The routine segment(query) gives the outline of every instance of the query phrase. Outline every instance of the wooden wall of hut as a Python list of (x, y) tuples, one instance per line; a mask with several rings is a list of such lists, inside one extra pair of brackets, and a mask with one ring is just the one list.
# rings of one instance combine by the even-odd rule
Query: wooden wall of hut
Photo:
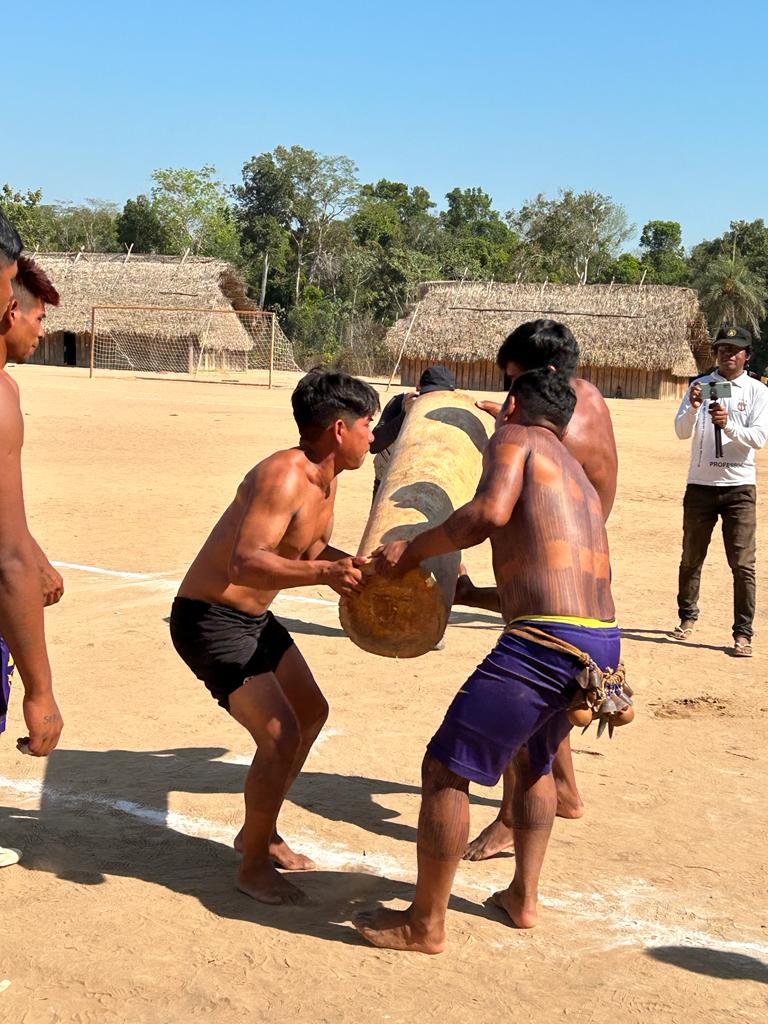
[(470, 391), (505, 391), (504, 375), (493, 361), (484, 361), (465, 362), (434, 359), (403, 359), (400, 369), (401, 383), (405, 386), (412, 387), (417, 384), (424, 370), (431, 366), (440, 365), (452, 370), (456, 377), (458, 388)]
[(587, 366), (581, 365), (577, 372), (579, 377), (588, 380), (596, 386), (606, 398), (620, 397), (625, 398), (670, 399), (682, 400), (688, 386), (688, 378), (673, 377), (669, 371)]
[[(593, 383), (606, 398), (614, 398), (619, 393), (622, 398), (682, 399), (688, 387), (688, 378), (673, 377), (668, 371), (631, 369), (612, 367), (579, 366), (578, 376)], [(505, 391), (504, 375), (492, 361), (459, 362), (446, 360), (403, 359), (400, 370), (402, 386), (414, 387), (418, 382), (423, 371), (429, 367), (438, 364), (451, 369), (456, 376), (458, 388), (470, 391), (482, 391), (501, 392)]]
[(69, 332), (52, 332), (44, 337), (35, 352), (26, 362), (45, 365), (87, 367), (90, 363), (90, 333), (84, 332), (76, 335)]

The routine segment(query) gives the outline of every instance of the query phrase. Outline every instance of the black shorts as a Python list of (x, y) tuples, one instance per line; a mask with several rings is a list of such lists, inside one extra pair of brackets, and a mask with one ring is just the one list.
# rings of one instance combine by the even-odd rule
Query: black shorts
[(173, 603), (170, 619), (171, 638), (177, 652), (194, 673), (199, 678), (222, 707), (229, 710), (229, 697), (248, 677), (275, 671), (284, 654), (295, 643), (287, 630), (269, 611), (255, 617), (228, 606), (177, 596)]

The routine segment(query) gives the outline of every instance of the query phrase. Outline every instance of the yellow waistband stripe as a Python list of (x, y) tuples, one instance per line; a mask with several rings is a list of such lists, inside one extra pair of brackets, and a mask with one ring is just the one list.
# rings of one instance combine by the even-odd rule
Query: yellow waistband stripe
[(595, 629), (600, 629), (617, 628), (617, 623), (615, 619), (609, 621), (583, 617), (567, 616), (523, 615), (515, 618), (508, 624), (523, 622), (544, 622), (559, 623), (584, 627)]

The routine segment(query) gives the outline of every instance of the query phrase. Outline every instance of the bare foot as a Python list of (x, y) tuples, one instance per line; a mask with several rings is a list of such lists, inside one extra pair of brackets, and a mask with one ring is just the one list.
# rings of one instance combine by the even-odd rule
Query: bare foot
[(498, 818), (490, 824), (472, 841), (468, 845), (463, 856), (463, 860), (474, 861), (482, 861), (493, 857), (513, 846), (513, 833), (511, 828), (505, 825), (502, 819)]
[(297, 887), (283, 877), (270, 862), (245, 870), (242, 866), (238, 872), (236, 883), (238, 889), (245, 894), (260, 902), (272, 905), (291, 904), (299, 904), (306, 901), (306, 895)]
[[(278, 834), (274, 833), (269, 845), (269, 856), (276, 866), (286, 870), (300, 871), (315, 870), (317, 866), (315, 862), (308, 857), (294, 852)], [(243, 834), (242, 828), (233, 842), (234, 849), (242, 855), (244, 851)]]
[(375, 947), (418, 952), (429, 954), (439, 954), (445, 947), (445, 930), (434, 931), (415, 925), (411, 916), (411, 910), (399, 911), (386, 908), (380, 908), (374, 911), (362, 912), (354, 917), (353, 924), (363, 937)]
[(584, 807), (583, 803), (578, 795), (574, 796), (570, 790), (563, 787), (558, 786), (557, 793), (557, 807), (556, 812), (557, 816), (567, 819), (580, 819), (584, 814)]
[(285, 870), (298, 871), (304, 871), (315, 870), (317, 866), (313, 860), (306, 856), (293, 851), (279, 835), (275, 834), (269, 844), (269, 855), (273, 862), (279, 867)]
[(506, 912), (515, 927), (523, 929), (533, 928), (538, 922), (536, 900), (526, 901), (516, 894), (511, 885), (508, 889), (499, 891), (493, 894), (491, 898), (495, 905)]

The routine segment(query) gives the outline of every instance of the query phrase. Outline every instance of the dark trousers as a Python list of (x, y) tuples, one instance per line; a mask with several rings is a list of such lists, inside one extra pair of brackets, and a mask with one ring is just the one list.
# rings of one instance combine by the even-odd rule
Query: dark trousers
[(678, 613), (681, 620), (697, 621), (699, 614), (698, 602), (701, 574), (713, 530), (718, 517), (722, 517), (722, 531), (726, 556), (734, 580), (734, 612), (733, 635), (752, 639), (756, 594), (755, 562), (756, 558), (756, 489), (754, 485), (716, 486), (689, 484), (686, 489), (683, 505), (683, 549), (679, 572)]

